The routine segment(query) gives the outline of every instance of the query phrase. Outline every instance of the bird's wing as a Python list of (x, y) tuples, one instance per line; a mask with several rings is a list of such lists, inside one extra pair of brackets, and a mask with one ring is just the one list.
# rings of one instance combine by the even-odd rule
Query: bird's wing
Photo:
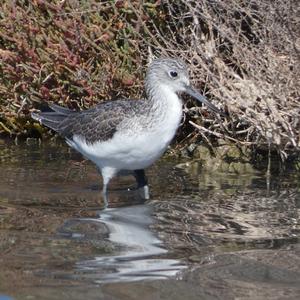
[(64, 137), (72, 140), (75, 135), (83, 139), (88, 143), (93, 143), (97, 141), (105, 141), (111, 139), (117, 130), (118, 125), (126, 118), (134, 116), (139, 105), (139, 101), (131, 100), (117, 100), (108, 102), (102, 103), (93, 108), (79, 112), (75, 112), (56, 105), (49, 106), (55, 111), (51, 112), (32, 113), (32, 117), (41, 123), (57, 132)]

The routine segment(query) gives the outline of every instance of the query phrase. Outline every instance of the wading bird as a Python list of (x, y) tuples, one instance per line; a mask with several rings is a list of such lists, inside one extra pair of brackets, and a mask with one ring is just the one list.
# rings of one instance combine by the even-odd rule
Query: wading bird
[(206, 105), (213, 112), (223, 115), (224, 114), (191, 86), (186, 65), (179, 59), (164, 58), (154, 60), (148, 68), (145, 80), (145, 86), (146, 98), (137, 100), (117, 100), (101, 103), (93, 108), (82, 111), (75, 111), (50, 103), (51, 112), (32, 113), (32, 118), (55, 131), (66, 139), (67, 144), (78, 151), (85, 157), (96, 164), (103, 177), (103, 187), (102, 191), (105, 208), (108, 204), (107, 187), (110, 179), (122, 171), (131, 171), (135, 177), (139, 188), (143, 189), (143, 195), (145, 199), (149, 199), (149, 189), (144, 169), (154, 163), (165, 151), (174, 136), (182, 118), (182, 101), (178, 95), (184, 92)]

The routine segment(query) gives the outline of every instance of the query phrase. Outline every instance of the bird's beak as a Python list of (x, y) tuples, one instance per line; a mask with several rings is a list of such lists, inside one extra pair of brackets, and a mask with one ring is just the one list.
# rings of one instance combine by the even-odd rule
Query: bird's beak
[(185, 93), (186, 91), (186, 93), (194, 98), (200, 102), (204, 104), (212, 111), (216, 113), (221, 115), (222, 116), (226, 117), (226, 115), (225, 113), (221, 111), (215, 106), (210, 102), (208, 101), (206, 97), (202, 95), (197, 91), (189, 85), (186, 85)]

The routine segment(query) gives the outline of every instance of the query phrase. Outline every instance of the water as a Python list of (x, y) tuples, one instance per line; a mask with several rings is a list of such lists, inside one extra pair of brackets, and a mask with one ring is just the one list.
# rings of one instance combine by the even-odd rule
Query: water
[(115, 179), (110, 186), (110, 209), (102, 211), (100, 177), (92, 164), (82, 161), (81, 157), (62, 144), (23, 144), (18, 146), (2, 142), (0, 146), (0, 299), (140, 299), (141, 293), (144, 299), (298, 299), (300, 295), (300, 273), (299, 218), (300, 196), (299, 172), (289, 169), (281, 173), (276, 172), (268, 179), (262, 171), (246, 168), (237, 174), (231, 171), (203, 171), (200, 163), (161, 160), (147, 171), (151, 188), (152, 200), (142, 203), (137, 190), (127, 188), (135, 185), (134, 179), (129, 176)]

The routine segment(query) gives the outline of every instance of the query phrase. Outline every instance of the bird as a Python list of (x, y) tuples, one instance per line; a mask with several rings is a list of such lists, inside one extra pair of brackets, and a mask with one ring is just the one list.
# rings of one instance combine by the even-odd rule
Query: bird
[(191, 86), (187, 66), (180, 58), (158, 58), (153, 60), (147, 68), (144, 85), (146, 98), (140, 99), (118, 99), (102, 102), (87, 110), (77, 111), (54, 104), (49, 104), (51, 112), (33, 112), (31, 115), (33, 119), (56, 132), (65, 139), (67, 144), (79, 152), (97, 166), (102, 176), (103, 183), (102, 194), (105, 208), (108, 208), (108, 185), (111, 179), (119, 173), (130, 172), (135, 176), (138, 188), (143, 192), (143, 198), (147, 201), (150, 197), (148, 181), (144, 170), (161, 157), (174, 137), (182, 119), (183, 113), (183, 102), (180, 96), (184, 92), (204, 104), (213, 112), (222, 116), (226, 115)]

